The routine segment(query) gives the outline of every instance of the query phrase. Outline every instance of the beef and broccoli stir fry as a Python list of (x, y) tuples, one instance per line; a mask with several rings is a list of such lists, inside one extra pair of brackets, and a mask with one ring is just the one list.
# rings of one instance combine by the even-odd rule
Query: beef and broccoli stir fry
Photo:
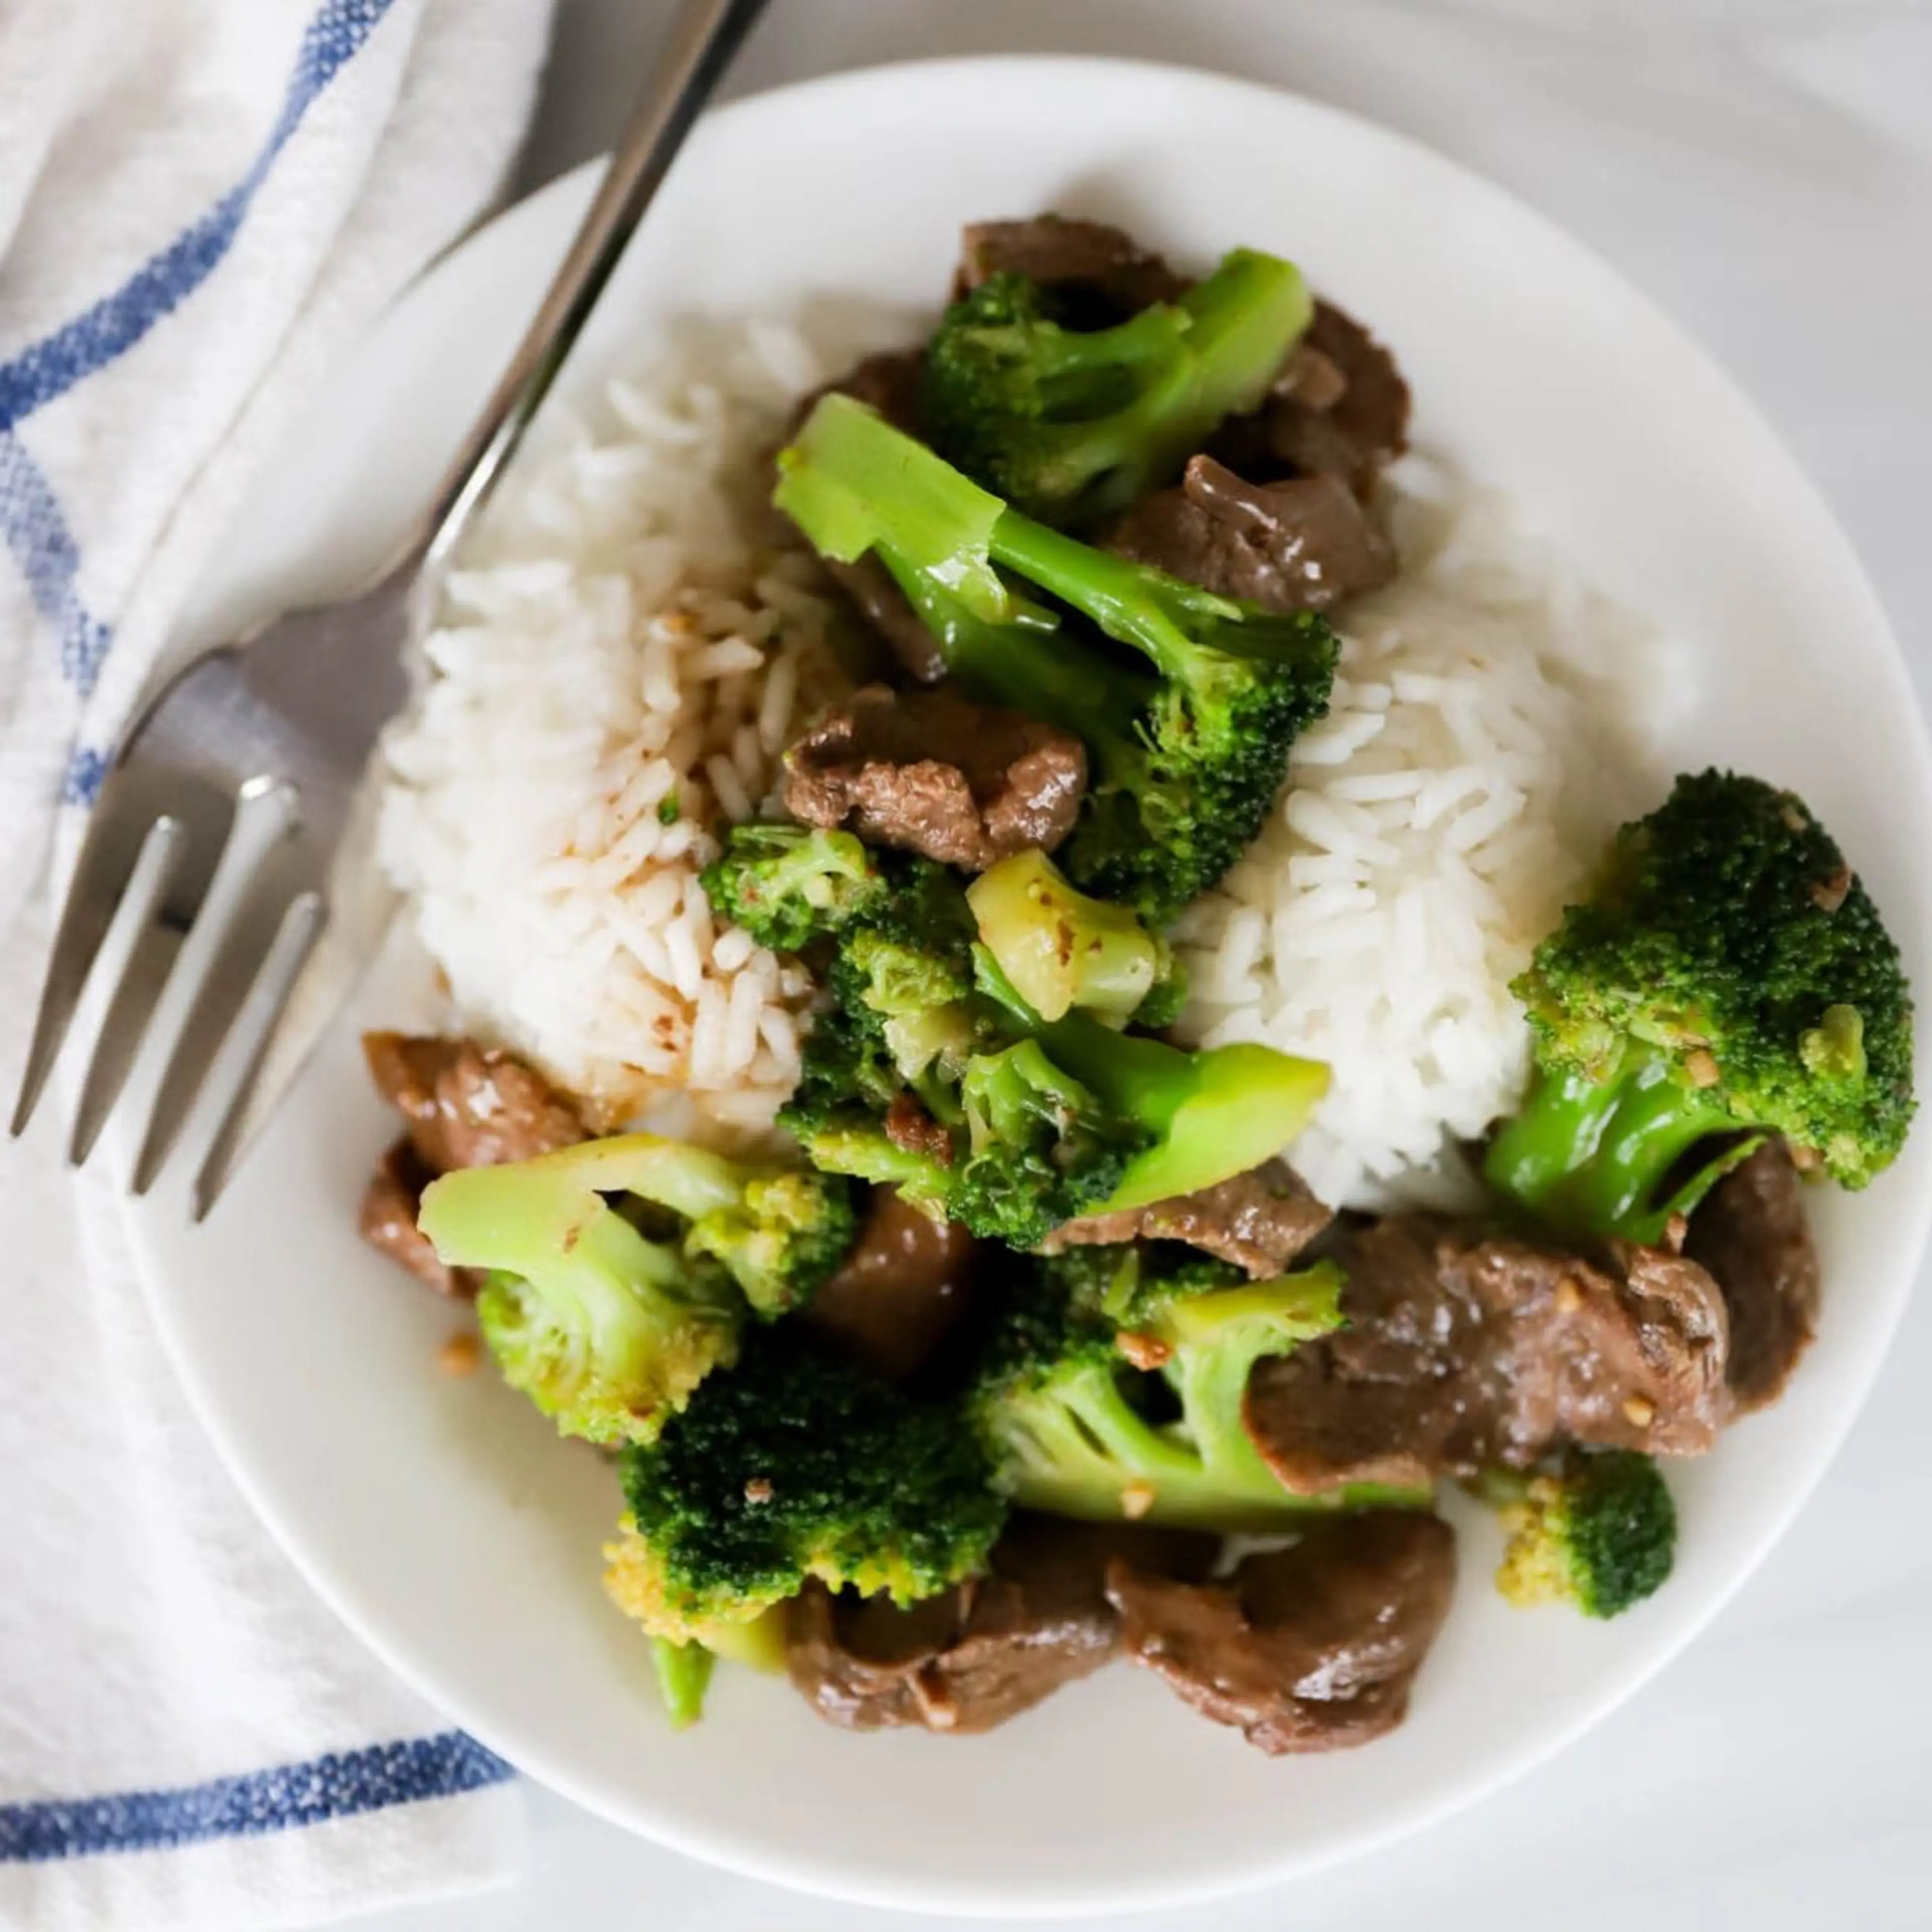
[(1863, 1187), (1897, 1156), (1911, 1120), (1911, 1003), (1897, 950), (1849, 862), (1802, 800), (1753, 776), (1702, 770), (1623, 830), (1517, 980), (1534, 1063), (1521, 1108), (1471, 1151), (1488, 1196), (1480, 1213), (1335, 1212), (1288, 1164), (1331, 1079), (1322, 1062), (1248, 1042), (1190, 1047), (1171, 1033), (1189, 998), (1173, 926), (1245, 854), (1282, 789), (1292, 746), (1327, 708), (1339, 647), (1328, 613), (1396, 574), (1380, 476), (1407, 443), (1409, 392), (1388, 350), (1280, 258), (1238, 249), (1196, 281), (1113, 228), (1053, 217), (970, 228), (950, 304), (925, 344), (868, 360), (806, 403), (773, 467), (773, 497), (846, 596), (870, 673), (795, 738), (770, 816), (721, 827), (704, 886), (715, 916), (808, 970), (818, 992), (782, 1151), (731, 1156), (640, 1132), (596, 1135), (580, 1104), (512, 1054), (466, 1040), (370, 1036), (370, 1070), (404, 1124), (364, 1201), (364, 1232), (434, 1289), (469, 1301), (505, 1379), (616, 1464), (609, 1592), (650, 1636), (674, 1718), (695, 1718), (716, 1658), (779, 1664), (819, 1714), (844, 1728), (984, 1732), (1120, 1656), (1270, 1754), (1354, 1745), (1398, 1725), (1452, 1594), (1456, 1540), (1435, 1504), (1455, 1483), (1499, 1513), (1505, 1595), (1614, 1617), (1666, 1582), (1678, 1530), (1664, 1469), (1780, 1395), (1820, 1318), (1806, 1186)]

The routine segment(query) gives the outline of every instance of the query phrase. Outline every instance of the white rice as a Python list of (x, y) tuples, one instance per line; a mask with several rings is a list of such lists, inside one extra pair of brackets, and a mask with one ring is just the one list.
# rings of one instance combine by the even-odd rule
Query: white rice
[(602, 420), (560, 424), (546, 453), (525, 457), (492, 507), (449, 582), (441, 626), (426, 642), (428, 681), (416, 710), (390, 734), (379, 837), (382, 862), (411, 902), (418, 935), (443, 977), (456, 1023), (526, 1054), (608, 1124), (634, 1118), (688, 1092), (687, 1125), (736, 1130), (760, 1127), (796, 1078), (806, 979), (736, 932), (718, 932), (698, 877), (716, 849), (707, 826), (758, 809), (800, 714), (842, 687), (826, 640), (831, 608), (814, 563), (764, 506), (764, 462), (798, 395), (823, 378), (808, 346), (790, 329), (757, 324), (712, 327), (674, 339), (644, 376), (611, 386)]
[(1333, 1088), (1290, 1157), (1318, 1194), (1338, 1206), (1466, 1200), (1472, 1184), (1454, 1144), (1478, 1136), (1519, 1096), (1528, 1071), (1528, 1029), (1508, 986), (1622, 819), (1648, 802), (1646, 718), (1667, 684), (1661, 644), (1628, 614), (1588, 590), (1498, 495), (1470, 491), (1443, 467), (1412, 458), (1396, 470), (1395, 530), (1406, 568), (1395, 585), (1349, 606), (1330, 714), (1297, 745), (1287, 787), (1262, 836), (1216, 892), (1189, 911), (1180, 932), (1193, 990), (1182, 1031), (1200, 1043), (1254, 1040), (1328, 1062)]
[[(418, 706), (388, 737), (380, 849), (446, 986), (451, 1022), (527, 1055), (609, 1124), (648, 1114), (671, 1132), (757, 1132), (794, 1082), (810, 987), (803, 974), (713, 920), (698, 882), (716, 816), (742, 819), (768, 802), (780, 752), (806, 712), (844, 687), (826, 640), (833, 610), (815, 566), (764, 506), (765, 459), (796, 398), (826, 373), (794, 331), (760, 322), (674, 338), (644, 377), (612, 386), (600, 422), (576, 424), (518, 467), (453, 577)], [(1406, 567), (1396, 585), (1351, 606), (1331, 714), (1298, 746), (1287, 789), (1252, 852), (1180, 928), (1194, 992), (1182, 1031), (1194, 1041), (1261, 1040), (1329, 1062), (1334, 1088), (1292, 1157), (1319, 1194), (1342, 1206), (1460, 1198), (1470, 1185), (1453, 1151), (1510, 1105), (1526, 1077), (1527, 1029), (1507, 986), (1616, 824), (1652, 793), (1636, 720), (1665, 686), (1656, 640), (1579, 581), (1498, 496), (1470, 492), (1443, 468), (1413, 457), (1397, 470), (1394, 521)]]

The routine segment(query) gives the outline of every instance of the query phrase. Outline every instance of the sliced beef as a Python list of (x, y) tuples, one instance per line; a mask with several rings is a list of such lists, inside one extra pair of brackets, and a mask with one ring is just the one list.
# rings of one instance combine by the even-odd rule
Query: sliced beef
[(1215, 1721), (1240, 1729), (1250, 1742), (1271, 1755), (1321, 1751), (1364, 1744), (1395, 1728), (1406, 1714), (1412, 1682), (1447, 1613), (1454, 1580), (1454, 1538), (1448, 1526), (1432, 1515), (1382, 1511), (1319, 1525), (1288, 1549), (1246, 1557), (1223, 1579), (1197, 1585), (1147, 1574), (1126, 1558), (1109, 1566), (1107, 1594), (1122, 1616), (1127, 1655), (1160, 1673), (1182, 1700)]
[(1180, 486), (1155, 492), (1138, 502), (1106, 535), (1104, 548), (1224, 596), (1246, 598), (1281, 613), (1326, 610), (1341, 599), (1388, 583), (1397, 568), (1393, 548), (1342, 477), (1323, 473), (1265, 484), (1251, 484), (1208, 455), (1192, 458)]
[(1782, 1140), (1772, 1140), (1719, 1182), (1692, 1216), (1684, 1252), (1714, 1276), (1724, 1294), (1731, 1330), (1726, 1378), (1737, 1411), (1744, 1413), (1765, 1406), (1779, 1396), (1815, 1334), (1820, 1298), (1820, 1265), (1805, 1216), (1801, 1176)]
[(1708, 1274), (1684, 1256), (1616, 1241), (1592, 1258), (1429, 1216), (1394, 1216), (1366, 1226), (1342, 1244), (1343, 1328), (1258, 1366), (1247, 1389), (1244, 1420), (1258, 1450), (1291, 1490), (1314, 1494), (1350, 1481), (1419, 1485), (1444, 1474), (1470, 1474), (1496, 1465), (1523, 1468), (1566, 1442), (1682, 1454), (1708, 1448), (1724, 1416), (1727, 1326), (1723, 1298)]
[(808, 824), (850, 829), (870, 843), (911, 850), (969, 871), (982, 871), (1000, 858), (1034, 848), (1051, 851), (1070, 832), (1087, 785), (1084, 747), (1072, 734), (1021, 714), (976, 705), (950, 686), (900, 694), (883, 686), (868, 686), (822, 716), (787, 752), (784, 797), (788, 810)]
[(956, 297), (996, 274), (1018, 274), (1055, 291), (1062, 298), (1065, 317), (1070, 326), (1106, 327), (1154, 304), (1177, 299), (1189, 284), (1161, 256), (1143, 248), (1124, 231), (1108, 224), (1048, 214), (1030, 219), (970, 224), (964, 230), (954, 291)]
[(1225, 423), (1208, 446), (1210, 453), (1243, 476), (1262, 482), (1284, 476), (1336, 476), (1365, 500), (1372, 494), (1382, 468), (1407, 448), (1410, 392), (1391, 354), (1345, 310), (1318, 300), (1310, 328), (1286, 363), (1270, 394), (1258, 410)]
[(814, 1582), (789, 1606), (787, 1651), (790, 1676), (822, 1718), (859, 1731), (904, 1726), (960, 1734), (988, 1731), (1106, 1663), (1119, 1647), (1119, 1622), (1104, 1590), (1109, 1562), (1126, 1558), (1139, 1574), (1204, 1576), (1217, 1546), (1212, 1538), (1139, 1526), (1084, 1524), (1022, 1513), (1015, 1516), (992, 1554), (988, 1575), (904, 1610), (885, 1600), (832, 1593)]
[(404, 1116), (406, 1134), (386, 1152), (364, 1192), (358, 1224), (363, 1238), (440, 1293), (466, 1299), (473, 1297), (479, 1283), (473, 1271), (447, 1268), (416, 1224), (422, 1191), (438, 1175), (460, 1168), (518, 1160), (575, 1144), (586, 1136), (578, 1112), (538, 1073), (512, 1056), (466, 1040), (371, 1032), (362, 1040), (366, 1060), (377, 1090)]
[(862, 358), (851, 370), (808, 397), (800, 409), (800, 422), (820, 394), (834, 392), (844, 394), (869, 406), (896, 427), (914, 436), (920, 434), (924, 350), (916, 349), (876, 352)]
[(1204, 1250), (1262, 1280), (1280, 1274), (1333, 1222), (1334, 1211), (1320, 1202), (1286, 1162), (1275, 1161), (1201, 1192), (1127, 1210), (1081, 1217), (1061, 1225), (1043, 1245), (1053, 1253), (1072, 1246), (1118, 1244), (1141, 1238), (1184, 1242)]
[(454, 1269), (440, 1259), (432, 1244), (416, 1225), (422, 1191), (435, 1177), (423, 1164), (407, 1137), (398, 1140), (386, 1153), (365, 1190), (359, 1213), (359, 1231), (365, 1241), (395, 1260), (435, 1292), (458, 1299), (473, 1298), (479, 1283), (472, 1270)]
[(467, 1040), (372, 1032), (363, 1036), (365, 1058), (376, 1088), (404, 1117), (408, 1140), (430, 1177), (458, 1169), (520, 1161), (576, 1144), (586, 1138), (586, 1128), (577, 1112), (542, 1076), (513, 1055)]
[(957, 1224), (933, 1220), (886, 1186), (874, 1190), (857, 1238), (842, 1265), (819, 1288), (800, 1319), (808, 1321), (885, 1376), (901, 1378), (916, 1370), (956, 1323), (965, 1308), (975, 1243), (972, 1236)]

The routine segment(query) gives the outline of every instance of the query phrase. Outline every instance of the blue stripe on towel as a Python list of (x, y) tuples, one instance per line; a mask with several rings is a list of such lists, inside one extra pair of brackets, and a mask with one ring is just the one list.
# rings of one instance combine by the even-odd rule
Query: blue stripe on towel
[(323, 0), (303, 37), (280, 112), (264, 146), (242, 178), (204, 214), (112, 293), (0, 368), (0, 430), (11, 428), (130, 349), (206, 280), (227, 253), (255, 195), (310, 105), (362, 46), (394, 0)]
[(159, 1850), (224, 1837), (251, 1836), (308, 1826), (400, 1804), (458, 1795), (502, 1782), (514, 1775), (512, 1767), (460, 1731), (328, 1755), (306, 1762), (176, 1789), (122, 1793), (98, 1798), (0, 1805), (0, 1862), (39, 1862), (112, 1852)]
[(92, 692), (112, 640), (111, 630), (87, 610), (79, 593), (79, 550), (54, 491), (24, 446), (12, 433), (0, 430), (0, 533), (26, 581), (35, 608), (58, 637), (62, 674), (84, 697)]

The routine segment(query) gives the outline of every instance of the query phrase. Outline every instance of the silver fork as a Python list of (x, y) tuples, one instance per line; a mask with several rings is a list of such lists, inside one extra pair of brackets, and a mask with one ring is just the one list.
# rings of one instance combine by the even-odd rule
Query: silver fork
[(374, 583), (338, 602), (288, 614), (194, 661), (152, 698), (116, 749), (62, 913), (11, 1128), (23, 1132), (45, 1089), (112, 926), (135, 935), (105, 1000), (72, 1128), (71, 1160), (85, 1160), (121, 1096), (172, 975), (183, 975), (188, 1010), (158, 1084), (130, 1180), (143, 1194), (160, 1173), (218, 1064), (230, 1082), (190, 1198), (194, 1218), (202, 1218), (376, 951), (394, 904), (369, 866), (348, 863), (362, 845), (364, 778), (380, 730), (406, 698), (406, 650), (426, 624), (449, 558), (513, 454), (698, 114), (764, 8), (766, 0), (684, 0), (581, 226), (520, 346), (409, 539)]

